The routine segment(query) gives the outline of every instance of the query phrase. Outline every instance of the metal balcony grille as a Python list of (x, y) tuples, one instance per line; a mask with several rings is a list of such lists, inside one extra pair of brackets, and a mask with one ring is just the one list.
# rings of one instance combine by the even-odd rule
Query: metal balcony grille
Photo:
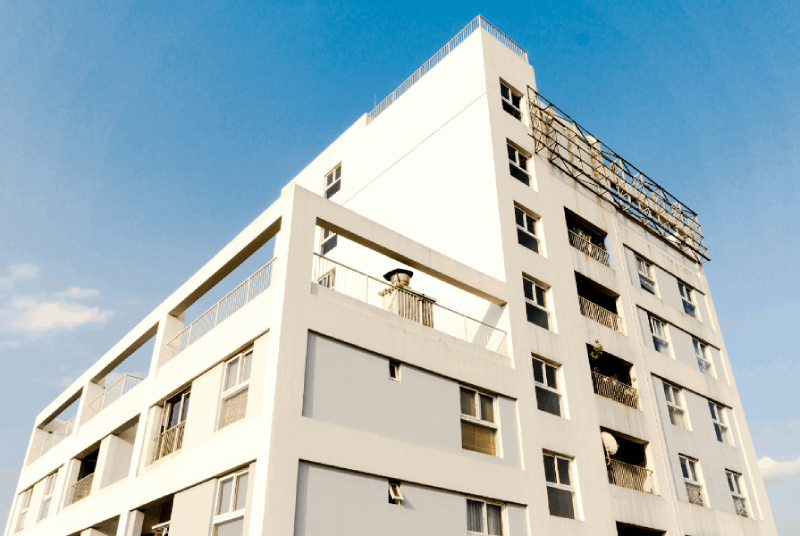
[(454, 311), (438, 304), (418, 293), (394, 286), (322, 256), (315, 254), (312, 280), (320, 285), (351, 297), (368, 304), (394, 313), (475, 345), (507, 356), (506, 332)]
[(622, 318), (614, 313), (580, 296), (579, 295), (580, 309), (581, 314), (611, 329), (624, 334), (624, 326)]
[(595, 372), (593, 374), (594, 393), (625, 405), (634, 409), (638, 409), (639, 404), (638, 391), (634, 388), (623, 383)]
[(72, 504), (73, 504), (89, 496), (91, 492), (92, 485), (94, 473), (91, 474), (76, 482), (72, 487)]
[(702, 486), (688, 482), (686, 482), (686, 489), (689, 503), (701, 506), (705, 506), (704, 501)]
[(33, 447), (28, 463), (32, 463), (61, 442), (73, 432), (75, 421), (75, 415), (72, 418), (65, 422), (40, 443)]
[(115, 402), (125, 394), (142, 382), (143, 378), (129, 374), (125, 374), (110, 386), (97, 398), (87, 405), (87, 420), (92, 418), (109, 406)]
[(183, 439), (185, 425), (185, 421), (175, 426), (164, 431), (155, 438), (155, 447), (153, 457), (153, 462), (175, 452), (181, 448)]
[(615, 460), (610, 460), (607, 467), (609, 483), (622, 487), (650, 494), (655, 494), (654, 477), (653, 472), (647, 469), (630, 464)]
[(569, 231), (569, 241), (571, 246), (604, 265), (609, 267), (609, 255), (606, 250), (592, 243), (592, 242), (572, 231)]

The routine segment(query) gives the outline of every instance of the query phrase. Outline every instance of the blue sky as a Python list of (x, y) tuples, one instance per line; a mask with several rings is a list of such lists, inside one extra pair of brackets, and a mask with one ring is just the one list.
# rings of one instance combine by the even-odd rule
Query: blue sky
[(798, 302), (798, 193), (800, 106), (796, 99), (800, 78), (800, 7), (790, 2), (557, 3), (385, 2), (378, 4), (293, 2), (46, 2), (7, 0), (0, 3), (0, 359), (6, 366), (0, 403), (6, 409), (0, 429), (0, 522), (5, 520), (34, 416), (76, 377), (277, 198), (280, 189), (336, 137), (413, 72), (479, 12), (527, 50), (542, 93), (699, 213), (712, 260), (705, 267), (759, 459), (767, 457), (768, 490), (781, 535), (800, 533), (800, 411), (797, 403), (800, 363), (794, 334)]

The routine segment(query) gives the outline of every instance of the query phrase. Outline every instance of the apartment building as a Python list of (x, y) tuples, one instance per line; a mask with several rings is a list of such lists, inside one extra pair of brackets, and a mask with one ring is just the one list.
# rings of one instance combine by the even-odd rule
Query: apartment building
[[(5, 535), (92, 536), (370, 535), (772, 536), (777, 534), (703, 268), (709, 257), (695, 213), (540, 94), (525, 51), (479, 16), (372, 112), (365, 114), (283, 189), (280, 197), (37, 416)], [(153, 348), (146, 377), (119, 375), (127, 359), (144, 348)], [(271, 248), (275, 256), (250, 277), (228, 277), (245, 259)], [(201, 315), (191, 307), (211, 290), (231, 291)]]

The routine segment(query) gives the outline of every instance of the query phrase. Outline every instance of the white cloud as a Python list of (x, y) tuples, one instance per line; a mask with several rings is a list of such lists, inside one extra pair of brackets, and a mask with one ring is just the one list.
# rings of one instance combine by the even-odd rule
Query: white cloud
[(768, 456), (765, 456), (758, 460), (758, 464), (763, 478), (765, 480), (796, 475), (796, 474), (800, 473), (800, 456), (794, 460), (783, 462), (779, 462)]
[(55, 296), (65, 298), (85, 298), (94, 297), (99, 295), (99, 290), (95, 289), (83, 288), (75, 286), (60, 292), (55, 293)]
[(22, 280), (33, 279), (39, 276), (40, 270), (37, 266), (31, 263), (17, 263), (9, 266), (9, 275), (4, 277), (0, 277), (0, 289), (9, 289), (13, 287), (17, 281)]
[(0, 350), (7, 348), (18, 348), (20, 345), (20, 341), (11, 340), (9, 341), (4, 341), (0, 342)]
[(98, 307), (89, 308), (82, 305), (55, 301), (40, 301), (30, 298), (22, 298), (11, 302), (11, 309), (6, 311), (7, 315), (14, 317), (9, 323), (10, 327), (17, 330), (32, 332), (42, 332), (60, 328), (71, 329), (87, 323), (100, 323), (104, 322), (113, 316), (113, 312), (109, 310), (100, 311)]

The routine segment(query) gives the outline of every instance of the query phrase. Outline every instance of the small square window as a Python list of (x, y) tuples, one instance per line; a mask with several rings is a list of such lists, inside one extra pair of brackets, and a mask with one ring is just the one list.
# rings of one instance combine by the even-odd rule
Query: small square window
[(568, 518), (575, 519), (574, 498), (574, 488), (572, 474), (571, 460), (565, 457), (555, 454), (545, 453), (543, 457), (549, 507), (550, 515)]
[(521, 111), (521, 106), (522, 94), (501, 81), (500, 85), (501, 87), (501, 98), (503, 110), (520, 121), (522, 116)]
[(561, 396), (557, 379), (559, 367), (536, 358), (533, 359), (534, 379), (538, 409), (552, 414), (558, 416), (562, 416), (561, 403)]
[(682, 300), (684, 311), (688, 315), (696, 318), (696, 307), (694, 301), (694, 293), (692, 288), (679, 281), (678, 280), (678, 285)]
[(390, 360), (389, 363), (389, 379), (399, 382), (401, 381), (401, 365), (399, 362)]
[(549, 320), (549, 313), (547, 301), (547, 295), (548, 291), (541, 285), (529, 278), (523, 276), (523, 287), (526, 306), (526, 313), (528, 321), (537, 325), (545, 329), (550, 329)]
[(322, 256), (326, 255), (338, 245), (338, 234), (323, 228), (321, 232), (321, 237), (320, 250)]
[(509, 159), (509, 170), (511, 175), (518, 180), (529, 186), (530, 186), (530, 176), (528, 167), (529, 157), (525, 155), (514, 146), (509, 143), (507, 145), (507, 151)]
[(700, 506), (705, 506), (704, 490), (700, 478), (700, 472), (699, 461), (683, 455), (679, 455), (682, 473), (685, 483), (688, 501), (693, 504)]
[(540, 253), (539, 243), (539, 239), (537, 235), (538, 219), (520, 207), (515, 206), (515, 220), (517, 228), (518, 243), (531, 250), (536, 253)]
[(689, 428), (685, 408), (684, 410), (682, 389), (664, 382), (663, 385), (669, 413), (670, 420), (672, 424), (688, 430)]
[(219, 479), (213, 522), (213, 536), (230, 536), (242, 534), (248, 483), (249, 471), (244, 471)]
[(401, 483), (394, 481), (389, 481), (389, 503), (397, 505), (402, 504), (404, 497), (401, 490)]
[(735, 510), (737, 514), (743, 517), (749, 517), (747, 501), (742, 484), (741, 474), (731, 471), (726, 471), (726, 475), (729, 487), (731, 492)]
[(340, 190), (341, 186), (341, 177), (342, 169), (341, 164), (326, 174), (325, 183), (325, 197), (329, 199), (336, 193)]
[(642, 289), (656, 296), (656, 285), (653, 273), (653, 268), (651, 263), (637, 255), (636, 258), (637, 271), (639, 276), (640, 284)]
[(707, 345), (694, 338), (692, 340), (694, 349), (696, 356), (699, 369), (706, 374), (714, 377), (713, 369), (710, 355), (709, 354)]
[(467, 531), (471, 534), (478, 534), (490, 536), (502, 536), (503, 532), (502, 521), (502, 506), (499, 504), (495, 504), (479, 500), (467, 499)]
[(649, 321), (652, 338), (655, 349), (661, 353), (670, 356), (669, 345), (666, 329), (664, 323), (659, 319), (653, 316), (649, 316)]
[(494, 397), (471, 389), (460, 387), (460, 393), (462, 449), (478, 452), (496, 457), (496, 442), (495, 438), (497, 429), (494, 406)]
[(719, 442), (730, 444), (732, 444), (731, 436), (729, 430), (725, 417), (725, 409), (721, 406), (709, 400), (708, 402), (711, 415), (715, 431), (715, 434)]
[(253, 352), (251, 348), (229, 360), (225, 366), (225, 376), (223, 385), (222, 402), (219, 421), (219, 428), (222, 428), (245, 417), (248, 397), (250, 375)]

